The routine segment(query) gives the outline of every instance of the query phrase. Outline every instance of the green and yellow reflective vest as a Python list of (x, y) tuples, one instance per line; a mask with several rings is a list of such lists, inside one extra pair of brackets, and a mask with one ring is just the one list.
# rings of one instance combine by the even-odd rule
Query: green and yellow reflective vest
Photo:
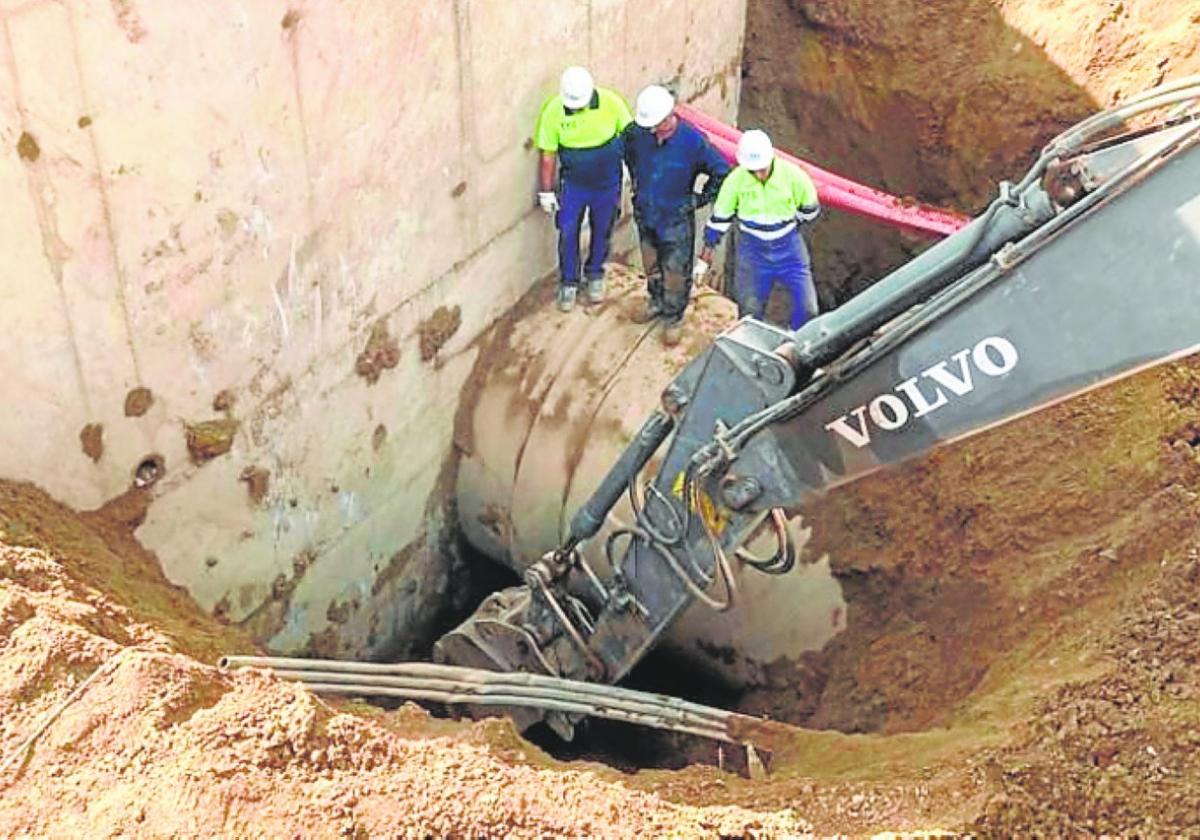
[(711, 217), (706, 226), (705, 241), (708, 246), (715, 246), (737, 218), (740, 231), (764, 241), (779, 239), (793, 232), (799, 223), (811, 221), (817, 217), (820, 208), (816, 186), (808, 174), (790, 162), (776, 158), (766, 183), (759, 180), (753, 172), (741, 166), (735, 167), (725, 179), (714, 203)]
[(565, 107), (559, 94), (546, 100), (539, 115), (534, 134), (534, 144), (540, 151), (557, 153), (560, 165), (560, 180), (595, 189), (620, 185), (623, 153), (622, 131), (632, 122), (632, 115), (627, 104), (620, 95), (606, 88), (596, 88), (589, 106), (574, 110)]

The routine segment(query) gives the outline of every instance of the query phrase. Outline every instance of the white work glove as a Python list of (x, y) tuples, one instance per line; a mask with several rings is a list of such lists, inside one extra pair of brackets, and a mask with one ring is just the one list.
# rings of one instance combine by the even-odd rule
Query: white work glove
[(709, 263), (702, 259), (697, 257), (694, 262), (692, 275), (695, 282), (702, 285), (704, 284), (704, 280), (710, 268)]
[(559, 211), (560, 207), (556, 193), (552, 191), (538, 192), (538, 202), (542, 210), (550, 216)]

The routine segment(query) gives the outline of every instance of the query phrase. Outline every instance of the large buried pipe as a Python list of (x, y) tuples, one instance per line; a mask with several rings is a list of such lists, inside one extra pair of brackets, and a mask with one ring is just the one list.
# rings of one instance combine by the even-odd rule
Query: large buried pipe
[[(716, 293), (700, 291), (689, 310), (682, 344), (666, 349), (659, 338), (660, 326), (633, 324), (629, 315), (645, 305), (644, 281), (622, 271), (613, 280), (609, 300), (602, 306), (564, 316), (555, 311), (550, 300), (524, 314), (481, 355), (469, 418), (456, 485), (460, 526), (471, 545), (520, 574), (545, 553), (561, 545), (569, 522), (660, 404), (660, 393), (694, 356), (737, 317), (732, 303)], [(781, 579), (750, 572), (739, 574), (740, 599), (733, 609), (719, 615), (697, 606), (675, 625), (665, 641), (709, 673), (737, 686), (756, 681), (766, 663), (821, 648), (843, 625), (845, 612), (840, 588), (823, 561), (800, 566)], [(591, 565), (606, 570), (602, 533), (582, 548)], [(612, 515), (631, 522), (628, 502), (622, 498)], [(757, 547), (761, 555), (771, 554), (770, 538)], [(657, 470), (658, 461), (649, 462), (647, 478)]]

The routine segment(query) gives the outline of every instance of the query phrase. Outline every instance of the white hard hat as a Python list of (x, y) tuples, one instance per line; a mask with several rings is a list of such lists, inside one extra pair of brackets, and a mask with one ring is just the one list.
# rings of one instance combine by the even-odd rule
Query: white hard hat
[(651, 85), (644, 88), (638, 95), (636, 102), (635, 120), (639, 126), (649, 129), (654, 128), (665, 120), (673, 111), (675, 104), (675, 98), (666, 88), (659, 85)]
[(745, 132), (739, 140), (737, 151), (737, 163), (750, 171), (757, 171), (767, 168), (770, 164), (774, 157), (774, 148), (768, 135), (763, 130), (753, 129)]
[(563, 103), (567, 108), (577, 109), (586, 107), (591, 101), (595, 88), (593, 78), (587, 69), (581, 66), (570, 66), (563, 72), (560, 82), (560, 92)]

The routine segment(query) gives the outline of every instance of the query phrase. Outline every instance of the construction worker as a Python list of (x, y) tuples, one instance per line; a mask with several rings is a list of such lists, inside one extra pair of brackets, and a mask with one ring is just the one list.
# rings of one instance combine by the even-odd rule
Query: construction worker
[[(681, 339), (683, 318), (690, 297), (695, 243), (695, 210), (712, 202), (730, 168), (699, 130), (679, 119), (675, 112), (675, 98), (665, 87), (654, 85), (644, 88), (636, 98), (635, 123), (625, 130), (625, 159), (633, 182), (633, 206), (650, 297), (645, 311), (632, 317), (636, 323), (647, 323), (661, 316), (665, 325), (663, 340), (670, 347)], [(699, 195), (693, 190), (700, 175), (708, 177)]]
[(739, 229), (735, 274), (735, 297), (739, 306), (739, 314), (762, 318), (769, 295), (775, 284), (782, 284), (789, 294), (792, 302), (790, 325), (795, 330), (819, 312), (808, 252), (799, 230), (800, 225), (813, 221), (819, 213), (817, 190), (811, 178), (799, 167), (776, 157), (770, 138), (761, 130), (749, 130), (742, 135), (737, 148), (737, 165), (723, 182), (705, 230), (705, 244), (696, 262), (695, 275), (701, 279), (711, 264), (713, 250), (737, 217)]
[(581, 66), (568, 67), (561, 76), (559, 94), (546, 100), (537, 120), (533, 141), (540, 152), (538, 204), (554, 218), (559, 231), (559, 262), (561, 282), (558, 294), (559, 309), (568, 313), (574, 306), (580, 281), (580, 238), (585, 212), (591, 228), (590, 250), (582, 272), (586, 279), (588, 300), (598, 304), (604, 297), (604, 263), (607, 259), (612, 231), (619, 212), (622, 177), (622, 132), (633, 119), (628, 106), (619, 94), (604, 88), (597, 88), (590, 73)]

